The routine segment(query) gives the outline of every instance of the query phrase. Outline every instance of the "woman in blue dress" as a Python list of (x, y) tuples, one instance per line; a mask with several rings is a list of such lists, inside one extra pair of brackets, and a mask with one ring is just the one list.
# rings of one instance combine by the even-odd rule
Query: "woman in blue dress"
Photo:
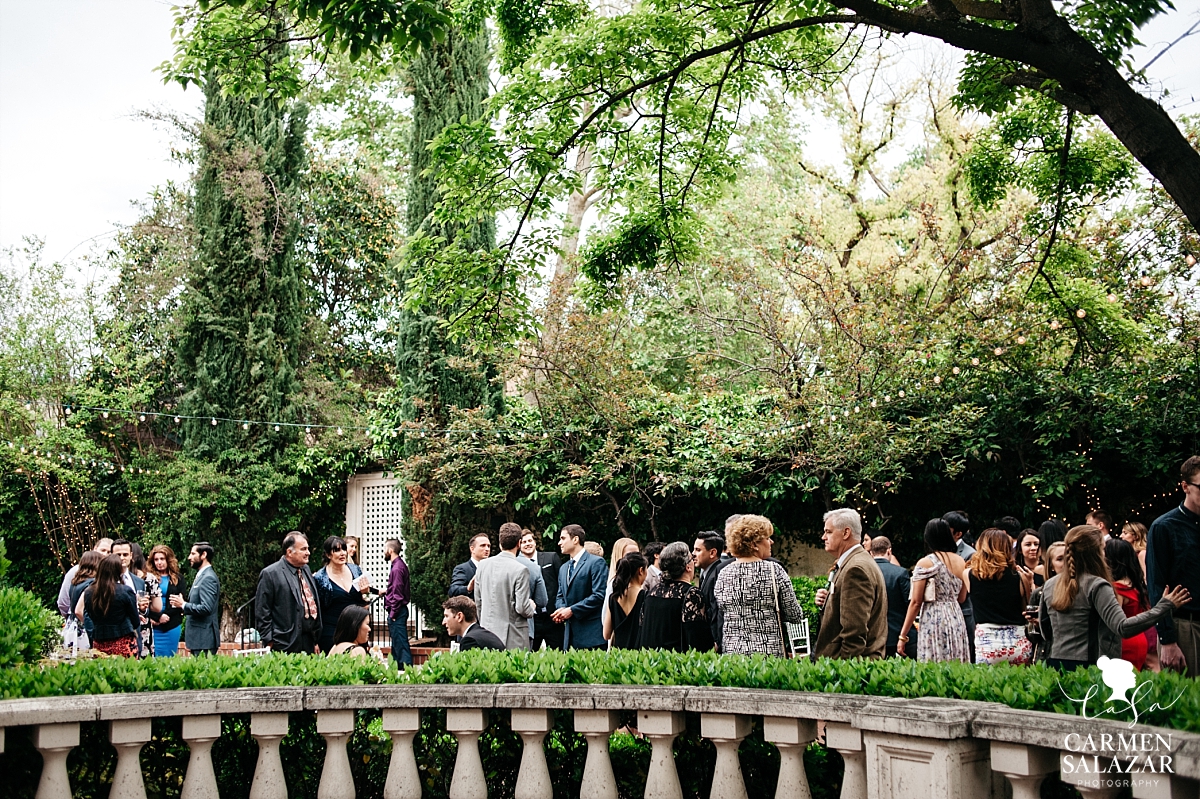
[(369, 579), (356, 564), (349, 562), (346, 542), (342, 537), (332, 536), (325, 540), (323, 547), (325, 565), (312, 576), (318, 590), (323, 623), (319, 644), (323, 653), (327, 654), (333, 645), (337, 624), (343, 609), (352, 605), (367, 606), (370, 584)]

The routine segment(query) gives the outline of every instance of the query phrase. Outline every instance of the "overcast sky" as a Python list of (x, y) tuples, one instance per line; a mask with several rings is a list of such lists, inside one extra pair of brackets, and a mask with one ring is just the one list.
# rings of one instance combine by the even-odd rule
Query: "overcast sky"
[[(139, 111), (156, 109), (198, 115), (202, 93), (164, 84), (153, 68), (171, 56), (171, 3), (164, 0), (0, 0), (0, 247), (14, 246), (29, 234), (45, 238), (48, 259), (75, 257), (110, 240), (115, 226), (136, 219), (135, 203), (165, 181), (186, 177), (183, 170), (169, 160), (170, 133), (135, 115)], [(1200, 113), (1200, 36), (1196, 36), (1159, 59), (1150, 70), (1158, 88), (1172, 92), (1163, 102), (1173, 115)], [(1174, 0), (1177, 10), (1149, 26), (1141, 35), (1147, 46), (1136, 61), (1140, 65), (1200, 19), (1200, 0)]]

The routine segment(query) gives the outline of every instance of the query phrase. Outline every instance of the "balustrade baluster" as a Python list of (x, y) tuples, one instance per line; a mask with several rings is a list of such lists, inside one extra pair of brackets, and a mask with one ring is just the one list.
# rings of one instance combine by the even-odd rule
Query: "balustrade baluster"
[(725, 714), (703, 713), (701, 717), (701, 735), (713, 742), (717, 749), (711, 795), (731, 799), (748, 799), (739, 759), (738, 751), (741, 741), (751, 732), (751, 720), (748, 716), (737, 714)]
[(141, 770), (140, 751), (151, 738), (151, 719), (127, 719), (110, 721), (110, 741), (117, 751), (117, 761), (110, 793), (110, 799), (147, 799)]
[(57, 724), (42, 724), (34, 728), (33, 745), (43, 756), (43, 765), (35, 799), (71, 799), (72, 793), (66, 765), (67, 756), (73, 748), (79, 744), (81, 726), (77, 723), (59, 723)]
[(455, 735), (458, 741), (458, 749), (448, 799), (487, 799), (487, 786), (479, 749), (479, 736), (488, 726), (488, 710), (480, 708), (453, 708), (447, 710), (447, 730)]
[(544, 737), (553, 727), (553, 711), (545, 709), (521, 709), (513, 708), (511, 712), (511, 729), (521, 735), (523, 742), (522, 758), (514, 791), (514, 799), (553, 799), (553, 789), (543, 744)]
[(574, 715), (574, 725), (576, 732), (583, 734), (587, 742), (587, 750), (580, 792), (580, 799), (618, 799), (617, 786), (609, 754), (609, 740), (613, 730), (617, 727), (619, 720), (617, 712), (609, 710), (575, 710)]
[(1056, 773), (1059, 768), (1058, 751), (1041, 747), (992, 741), (990, 745), (992, 769), (1004, 775), (1009, 781), (1012, 787), (1012, 799), (1037, 799), (1040, 795), (1040, 786), (1046, 776)]
[(844, 723), (827, 722), (826, 727), (826, 744), (840, 753), (845, 761), (845, 771), (840, 795), (840, 799), (867, 799), (867, 784), (865, 754), (861, 730)]
[(217, 715), (185, 716), (182, 720), (182, 736), (189, 746), (190, 754), (185, 780), (181, 792), (180, 799), (219, 799), (211, 751), (213, 743), (221, 736), (221, 715)]
[(318, 710), (317, 715), (317, 732), (325, 738), (327, 746), (323, 768), (317, 794), (317, 799), (355, 799), (356, 793), (347, 751), (347, 741), (354, 729), (356, 713), (352, 710)]
[(280, 758), (279, 745), (281, 739), (287, 735), (289, 723), (288, 713), (252, 713), (251, 718), (251, 734), (258, 743), (259, 751), (250, 793), (249, 799), (287, 799), (288, 795)]
[[(1060, 772), (1063, 782), (1074, 786), (1084, 799), (1114, 799), (1121, 794), (1121, 787), (1105, 784), (1111, 780), (1121, 780), (1122, 774), (1107, 774), (1081, 770), (1079, 761), (1083, 759), (1079, 752), (1064, 751), (1059, 752)], [(1111, 762), (1111, 757), (1100, 756), (1097, 761), (1102, 769)], [(1070, 764), (1063, 762), (1068, 758), (1072, 759)]]
[(673, 754), (673, 741), (684, 729), (684, 716), (683, 712), (663, 711), (639, 711), (638, 731), (650, 739), (652, 746), (651, 758), (644, 795), (645, 799), (682, 799), (682, 791)]
[(780, 753), (781, 761), (775, 799), (811, 799), (811, 794), (804, 766), (804, 753), (808, 744), (816, 738), (816, 721), (786, 717), (765, 716), (763, 720), (764, 739), (776, 746)]
[(392, 738), (392, 753), (384, 790), (384, 799), (421, 799), (423, 790), (414, 750), (414, 737), (420, 729), (420, 712), (416, 709), (385, 709), (383, 712), (382, 727)]

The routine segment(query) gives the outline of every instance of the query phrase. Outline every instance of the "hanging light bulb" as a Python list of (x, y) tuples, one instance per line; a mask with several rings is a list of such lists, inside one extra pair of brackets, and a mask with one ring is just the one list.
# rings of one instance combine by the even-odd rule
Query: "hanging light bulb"
[(174, 423), (176, 424), (180, 424), (181, 422), (181, 417), (175, 415), (174, 419)]
[(1002, 347), (997, 347), (993, 350), (993, 354), (998, 357), (1004, 354), (1004, 350)]
[(940, 385), (941, 381), (942, 383), (942, 379), (940, 376), (936, 376), (933, 378), (933, 382)]
[(339, 427), (337, 429), (337, 433), (339, 436), (344, 434), (344, 432), (343, 428)]
[(211, 418), (210, 423), (213, 426), (217, 426), (218, 422), (216, 418)]
[(899, 392), (898, 390), (898, 397), (903, 399), (906, 395), (904, 390), (900, 390)]
[(1141, 277), (1140, 282), (1142, 286), (1147, 287), (1151, 286), (1153, 281), (1149, 275), (1145, 275)]
[(1118, 297), (1115, 293), (1111, 293), (1107, 295), (1108, 302), (1115, 303), (1118, 301)]
[(275, 426), (274, 424), (274, 430), (275, 432), (279, 432), (280, 431), (280, 427), (277, 423)]
[(139, 415), (139, 420), (140, 422), (144, 422), (146, 421), (146, 417), (143, 413)]
[(961, 371), (959, 367), (955, 366), (956, 367), (953, 367), (951, 371), (953, 375), (959, 375)]
[(241, 426), (244, 431), (248, 430), (249, 428), (249, 423), (247, 422), (243, 422)]
[(1075, 314), (1077, 318), (1082, 319), (1086, 318), (1087, 314), (1086, 310), (1081, 308), (1076, 311)]
[(107, 411), (103, 411), (101, 415), (102, 415), (102, 418), (107, 419), (109, 418), (109, 412)]
[(971, 360), (971, 365), (974, 366), (979, 366), (980, 364), (980, 359), (977, 357), (973, 357)]
[(1026, 344), (1027, 340), (1023, 335), (1017, 337), (1016, 341), (1018, 345), (1022, 345)]
[(1061, 323), (1057, 320), (1052, 320), (1049, 325), (1052, 330), (1057, 330), (1061, 328)]

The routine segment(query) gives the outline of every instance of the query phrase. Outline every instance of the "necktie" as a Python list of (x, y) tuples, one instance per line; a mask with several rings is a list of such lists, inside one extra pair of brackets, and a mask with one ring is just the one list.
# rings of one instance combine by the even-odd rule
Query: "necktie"
[(576, 566), (578, 562), (576, 559), (572, 559), (569, 566), (567, 580), (569, 585), (573, 580), (574, 573)]
[(317, 616), (317, 607), (310, 587), (307, 580), (304, 578), (302, 569), (296, 569), (300, 584), (305, 607), (303, 616), (307, 619), (315, 619)]

